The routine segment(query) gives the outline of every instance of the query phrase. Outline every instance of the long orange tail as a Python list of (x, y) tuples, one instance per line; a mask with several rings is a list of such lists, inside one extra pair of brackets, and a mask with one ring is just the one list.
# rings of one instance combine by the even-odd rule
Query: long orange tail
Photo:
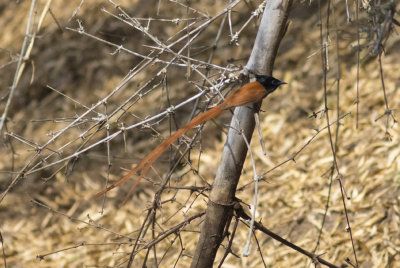
[(286, 83), (269, 76), (256, 76), (257, 81), (246, 84), (238, 90), (227, 97), (222, 103), (211, 109), (193, 118), (190, 123), (183, 127), (159, 145), (148, 155), (132, 170), (122, 178), (94, 196), (96, 198), (125, 182), (133, 175), (141, 169), (141, 173), (135, 183), (130, 190), (128, 195), (125, 200), (124, 203), (130, 195), (151, 166), (166, 149), (183, 134), (192, 128), (217, 116), (227, 109), (236, 106), (241, 106), (248, 103), (260, 101), (269, 94), (271, 93), (279, 86)]
[(148, 155), (134, 168), (127, 174), (122, 178), (116, 182), (112, 184), (102, 191), (94, 195), (95, 198), (97, 198), (128, 180), (128, 179), (142, 168), (143, 168), (138, 178), (135, 183), (130, 190), (127, 197), (129, 197), (145, 174), (151, 166), (167, 148), (181, 136), (189, 130), (208, 120), (217, 116), (223, 112), (226, 108), (226, 104), (222, 103), (205, 112), (200, 114), (194, 118), (185, 126), (176, 131), (175, 133), (159, 145)]

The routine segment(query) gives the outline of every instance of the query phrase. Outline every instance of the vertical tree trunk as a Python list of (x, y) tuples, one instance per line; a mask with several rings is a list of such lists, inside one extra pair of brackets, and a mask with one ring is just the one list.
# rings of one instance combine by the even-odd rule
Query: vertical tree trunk
[[(253, 114), (254, 110), (243, 107), (238, 107), (235, 110), (231, 123), (223, 153), (221, 163), (218, 169), (210, 195), (205, 220), (203, 224), (199, 240), (191, 265), (191, 268), (212, 267), (217, 251), (223, 239), (224, 230), (229, 226), (232, 215), (232, 211), (236, 189), (247, 153), (247, 147), (239, 130), (243, 130), (247, 140), (250, 141), (255, 125)], [(252, 53), (246, 67), (250, 72), (265, 75), (271, 75), (274, 61), (281, 40), (285, 32), (287, 24), (287, 19), (292, 2), (292, 0), (268, 0), (265, 8)], [(260, 103), (254, 104), (255, 111), (259, 111)]]

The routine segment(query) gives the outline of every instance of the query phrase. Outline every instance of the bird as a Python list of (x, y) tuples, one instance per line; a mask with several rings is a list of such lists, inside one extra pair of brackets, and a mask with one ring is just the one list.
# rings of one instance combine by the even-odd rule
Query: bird
[(287, 83), (279, 80), (271, 76), (263, 75), (255, 75), (256, 81), (248, 83), (244, 85), (236, 91), (225, 98), (223, 102), (207, 111), (200, 114), (195, 117), (186, 125), (179, 129), (172, 135), (160, 144), (123, 177), (103, 190), (95, 194), (93, 198), (98, 198), (114, 188), (124, 183), (132, 176), (141, 170), (138, 178), (130, 190), (127, 198), (132, 194), (136, 187), (152, 165), (162, 154), (169, 146), (185, 133), (191, 129), (219, 115), (223, 112), (231, 108), (260, 101), (268, 95), (276, 90), (279, 86)]

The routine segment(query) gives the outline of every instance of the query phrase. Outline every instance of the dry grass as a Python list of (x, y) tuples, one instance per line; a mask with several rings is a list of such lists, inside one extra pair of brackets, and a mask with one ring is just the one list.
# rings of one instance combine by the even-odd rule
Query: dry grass
[[(138, 129), (126, 133), (126, 143), (122, 135), (110, 142), (112, 167), (108, 171), (106, 144), (86, 152), (58, 173), (59, 166), (53, 166), (34, 173), (19, 181), (0, 204), (0, 226), (8, 267), (80, 267), (124, 265), (157, 187), (143, 182), (130, 203), (118, 210), (118, 204), (124, 197), (128, 187), (108, 193), (103, 214), (99, 214), (102, 203), (90, 197), (102, 187), (109, 171), (111, 180), (117, 180), (124, 172), (121, 168), (129, 168), (159, 143), (162, 137), (169, 137), (170, 125), (175, 129), (174, 121), (165, 120), (153, 126), (156, 130)], [(400, 189), (399, 126), (389, 120), (390, 141), (386, 135), (386, 117), (376, 120), (385, 110), (377, 58), (361, 52), (359, 125), (356, 129), (356, 54), (348, 47), (354, 43), (354, 25), (349, 25), (341, 16), (337, 21), (340, 32), (340, 68), (342, 72), (340, 83), (340, 115), (351, 113), (340, 121), (337, 157), (343, 183), (349, 198), (346, 202), (360, 267), (398, 267), (400, 263)], [(73, 117), (84, 112), (85, 108), (46, 88), (50, 85), (89, 107), (106, 96), (132, 67), (140, 62), (136, 57), (122, 53), (111, 55), (115, 49), (94, 40), (70, 31), (59, 32), (54, 20), (47, 16), (14, 99), (6, 130), (38, 144), (44, 144), (51, 135), (66, 126), (70, 122), (33, 122), (31, 120)], [(327, 130), (321, 133), (292, 161), (267, 174), (260, 186), (257, 220), (283, 237), (310, 251), (315, 247), (328, 198), (329, 208), (317, 253), (333, 263), (342, 264), (346, 257), (353, 259), (351, 243), (347, 232), (340, 188), (336, 177), (331, 178), (332, 154)], [(268, 155), (263, 155), (256, 134), (253, 138), (252, 148), (256, 158), (256, 169), (265, 173), (297, 152), (326, 124), (325, 116), (308, 117), (323, 108), (322, 74), (319, 52), (319, 35), (316, 2), (310, 5), (296, 3), (291, 24), (277, 58), (274, 76), (290, 83), (264, 101), (261, 126)], [(185, 161), (171, 177), (172, 186), (204, 185), (204, 181), (212, 183), (226, 136), (222, 130), (230, 116), (226, 115), (206, 125), (190, 154), (191, 166)], [(86, 1), (77, 15), (84, 20), (84, 29), (113, 42), (126, 42), (127, 47), (142, 54), (149, 50), (141, 44), (152, 44), (143, 35), (99, 10), (103, 6), (111, 7), (101, 1)], [(160, 233), (204, 210), (207, 198), (194, 192), (169, 190), (163, 194), (157, 217), (156, 233)], [(29, 0), (19, 4), (0, 5), (0, 24), (5, 26), (0, 37), (0, 66), (15, 58), (23, 38)], [(158, 262), (165, 255), (160, 267), (172, 267), (178, 259), (177, 267), (188, 267), (197, 242), (200, 219), (196, 219), (176, 236), (172, 235), (157, 245)], [(0, 163), (0, 185), (2, 190), (8, 186), (12, 176), (34, 156), (33, 148), (16, 140), (15, 136), (3, 136)], [(387, 55), (383, 56), (385, 83), (389, 104), (397, 118), (400, 104), (399, 55), (400, 38), (393, 34), (386, 43)], [(256, 233), (267, 267), (307, 267), (311, 263), (307, 258), (261, 234)], [(228, 58), (243, 59), (236, 64), (245, 64), (256, 29), (253, 24), (239, 39), (239, 46), (229, 45), (228, 28), (213, 62), (225, 66)], [(167, 108), (165, 89), (159, 88), (139, 100), (124, 121), (127, 126)], [(169, 97), (172, 103), (178, 103), (197, 92), (196, 88), (185, 79), (185, 68), (169, 67), (168, 72)], [(332, 40), (330, 51), (330, 69), (328, 75), (328, 103), (331, 122), (336, 120), (336, 45)], [(111, 112), (157, 71), (156, 66), (151, 66), (108, 103), (107, 109)], [(61, 25), (77, 28), (75, 19), (68, 23), (68, 19), (81, 1), (55, 2), (50, 7)], [(253, 240), (252, 255), (247, 258), (230, 255), (222, 267), (262, 267), (262, 261)], [(239, 187), (248, 185), (236, 196), (250, 205), (253, 199), (251, 163), (246, 163)], [(55, 150), (75, 139), (94, 122), (89, 121), (66, 132), (48, 148)], [(1, 97), (5, 96), (17, 64), (12, 63), (0, 69)], [(129, 11), (139, 17), (154, 16), (156, 7), (146, 1), (138, 1)], [(168, 36), (184, 27), (185, 23), (175, 24), (155, 23), (152, 31), (163, 37)], [(232, 247), (233, 253), (240, 256), (247, 237), (247, 227), (241, 222)], [(169, 166), (169, 154), (156, 164), (149, 176), (157, 183)], [(219, 25), (215, 23), (196, 45), (209, 45)], [(175, 119), (181, 126), (192, 109), (188, 105), (175, 112)], [(249, 15), (245, 4), (241, 4), (235, 16), (240, 26)], [(224, 4), (210, 1), (207, 10), (212, 17)], [(78, 140), (62, 152), (63, 156), (72, 154), (83, 142)], [(141, 265), (145, 257), (145, 249), (136, 256), (135, 267)], [(185, 17), (186, 8), (175, 9), (176, 17)], [(166, 3), (162, 1), (160, 17), (166, 17)], [(151, 231), (139, 243), (151, 243)], [(149, 257), (149, 266), (154, 264), (153, 251)], [(111, 127), (111, 133), (119, 128), (115, 122)], [(95, 139), (103, 138), (106, 132), (101, 132)], [(222, 258), (223, 248), (217, 256), (217, 261)], [(199, 8), (202, 4), (195, 2), (192, 7)], [(51, 152), (43, 151), (42, 159)], [(36, 259), (36, 255), (43, 255), (43, 260)], [(337, 125), (333, 125), (331, 130), (335, 133)], [(120, 4), (128, 7), (128, 0)], [(59, 159), (55, 155), (48, 162)], [(201, 80), (192, 73), (196, 82)], [(52, 177), (45, 184), (43, 179)], [(336, 32), (331, 31), (333, 41)], [(208, 59), (200, 54), (197, 58)], [(339, 4), (336, 9), (344, 11)], [(2, 100), (0, 110), (5, 106)]]

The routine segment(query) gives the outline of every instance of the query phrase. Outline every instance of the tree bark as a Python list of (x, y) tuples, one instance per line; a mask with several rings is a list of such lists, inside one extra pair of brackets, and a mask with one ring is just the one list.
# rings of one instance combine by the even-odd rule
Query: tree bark
[[(240, 107), (236, 108), (231, 123), (226, 143), (224, 147), (221, 164), (218, 169), (210, 195), (205, 218), (202, 228), (198, 244), (191, 264), (191, 268), (212, 267), (216, 254), (224, 235), (224, 230), (228, 228), (232, 217), (233, 208), (236, 189), (247, 153), (247, 146), (240, 132), (242, 130), (247, 140), (250, 142), (255, 125), (253, 112), (258, 111), (261, 103), (255, 103), (253, 109), (246, 107)], [(271, 75), (274, 61), (281, 40), (287, 27), (287, 19), (292, 2), (292, 0), (269, 0), (266, 5), (253, 49), (246, 67), (249, 72), (264, 75)]]

